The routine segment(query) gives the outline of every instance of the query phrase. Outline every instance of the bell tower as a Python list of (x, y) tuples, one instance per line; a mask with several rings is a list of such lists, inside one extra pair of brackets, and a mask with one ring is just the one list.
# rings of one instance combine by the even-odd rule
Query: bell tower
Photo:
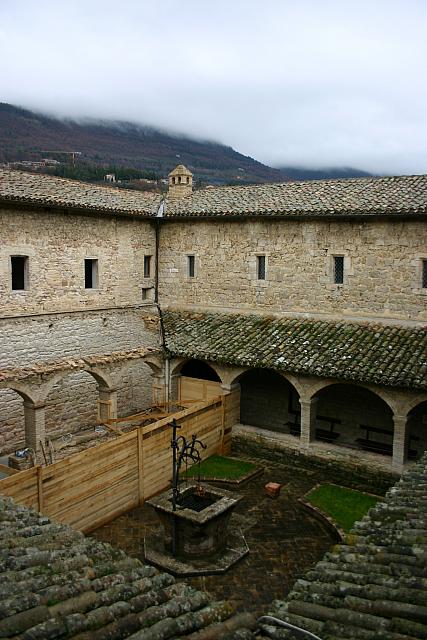
[(174, 170), (169, 173), (169, 183), (168, 196), (177, 199), (191, 195), (193, 188), (193, 175), (184, 165), (180, 164)]

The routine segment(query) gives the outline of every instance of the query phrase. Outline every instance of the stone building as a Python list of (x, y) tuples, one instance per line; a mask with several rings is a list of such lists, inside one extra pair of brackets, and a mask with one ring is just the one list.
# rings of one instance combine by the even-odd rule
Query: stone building
[(95, 422), (97, 410), (103, 416), (125, 415), (149, 404), (153, 399), (205, 397), (241, 387), (241, 422), (261, 436), (267, 432), (306, 451), (318, 446), (357, 457), (365, 453), (384, 461), (386, 454), (396, 472), (427, 448), (427, 381), (426, 377), (427, 265), (426, 233), (427, 176), (355, 179), (212, 188), (192, 192), (192, 174), (181, 164), (170, 174), (168, 196), (93, 186), (52, 177), (2, 170), (0, 176), (0, 212), (3, 230), (0, 247), (0, 293), (2, 297), (0, 399), (0, 446), (8, 452), (25, 438), (35, 448), (46, 433), (63, 433)]

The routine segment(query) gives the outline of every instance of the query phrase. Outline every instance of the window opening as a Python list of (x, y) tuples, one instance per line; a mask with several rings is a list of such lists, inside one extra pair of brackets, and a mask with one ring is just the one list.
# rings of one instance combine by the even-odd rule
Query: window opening
[(93, 289), (98, 287), (98, 259), (85, 259), (85, 289)]
[(344, 280), (344, 256), (334, 256), (334, 283), (337, 284), (343, 284)]
[(260, 280), (265, 280), (266, 278), (266, 259), (265, 255), (261, 255), (257, 256), (257, 279)]
[(145, 255), (144, 258), (144, 278), (149, 278), (151, 275), (151, 260), (152, 256), (150, 255)]
[(28, 256), (11, 256), (11, 278), (12, 290), (26, 290), (28, 287)]
[(191, 278), (195, 277), (195, 256), (193, 255), (189, 255), (187, 256), (188, 264), (188, 277), (192, 277)]
[(423, 259), (422, 262), (422, 288), (427, 288), (427, 259)]

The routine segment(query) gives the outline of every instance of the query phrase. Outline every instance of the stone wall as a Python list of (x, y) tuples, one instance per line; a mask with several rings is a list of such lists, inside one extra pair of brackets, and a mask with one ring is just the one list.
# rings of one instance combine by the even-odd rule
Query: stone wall
[(275, 461), (287, 465), (291, 468), (330, 470), (335, 482), (347, 486), (372, 492), (375, 487), (375, 493), (382, 494), (396, 481), (397, 475), (380, 469), (368, 468), (355, 454), (353, 463), (335, 460), (309, 452), (299, 451), (275, 441), (271, 443), (264, 439), (261, 441), (255, 437), (239, 435), (233, 435), (231, 453), (235, 455), (241, 455)]
[[(154, 285), (154, 278), (143, 278), (144, 255), (153, 255), (152, 264), (154, 276), (155, 232), (150, 222), (133, 219), (76, 215), (63, 211), (48, 212), (0, 209), (0, 225), (3, 233), (0, 242), (0, 295), (2, 302), (1, 315), (26, 315), (34, 313), (81, 310), (85, 309), (138, 304), (142, 299), (142, 289)], [(28, 289), (21, 291), (11, 291), (11, 259), (13, 255), (28, 256)], [(98, 260), (98, 287), (85, 289), (85, 259)], [(147, 298), (154, 296), (152, 287), (148, 292)]]
[[(47, 362), (95, 354), (106, 354), (116, 351), (128, 351), (144, 346), (157, 348), (160, 344), (159, 328), (157, 321), (157, 309), (153, 306), (43, 315), (37, 316), (0, 319), (0, 330), (2, 338), (0, 368), (21, 367), (39, 362)], [(46, 433), (51, 437), (96, 425), (97, 414), (98, 386), (93, 376), (81, 370), (66, 375), (56, 383), (46, 399)], [(117, 373), (112, 367), (110, 376), (117, 391), (118, 416), (129, 415), (151, 404), (152, 394), (152, 380), (151, 369), (142, 360), (133, 360), (128, 363), (117, 365)], [(16, 392), (6, 389), (0, 389), (0, 450), (11, 451), (24, 444), (23, 400)]]
[[(159, 271), (160, 283), (159, 297), (163, 305), (185, 307), (239, 310), (249, 309), (264, 312), (315, 314), (334, 317), (391, 318), (406, 320), (427, 320), (426, 289), (421, 289), (421, 258), (426, 256), (425, 244), (426, 226), (422, 221), (383, 221), (263, 220), (229, 221), (212, 221), (176, 222), (163, 225), (161, 230)], [(333, 284), (333, 255), (345, 256), (344, 284)], [(257, 280), (256, 255), (266, 255), (266, 281)], [(187, 257), (190, 253), (196, 256), (195, 277), (187, 276)]]
[(50, 314), (26, 317), (0, 318), (1, 349), (0, 354), (0, 368), (25, 366), (35, 362), (45, 362), (93, 354), (105, 354), (116, 351), (126, 351), (145, 346), (155, 347), (159, 345), (159, 329), (156, 321), (158, 316), (156, 306), (141, 306), (132, 308), (96, 310), (83, 312)]
[(11, 389), (0, 389), (0, 455), (6, 452), (9, 452), (25, 445), (24, 415), (23, 401), (20, 395)]

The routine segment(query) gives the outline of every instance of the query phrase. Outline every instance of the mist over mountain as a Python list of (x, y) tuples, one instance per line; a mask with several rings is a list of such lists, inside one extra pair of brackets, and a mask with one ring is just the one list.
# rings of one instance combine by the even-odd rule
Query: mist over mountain
[(194, 174), (196, 183), (219, 184), (242, 184), (319, 178), (350, 177), (370, 174), (351, 169), (312, 170), (292, 167), (274, 168), (265, 165), (248, 156), (244, 156), (228, 146), (210, 141), (204, 141), (130, 122), (87, 119), (74, 120), (56, 118), (4, 103), (0, 103), (0, 163), (27, 160), (39, 160), (48, 157), (65, 162), (70, 162), (70, 152), (78, 152), (74, 159), (80, 165), (125, 167), (154, 172), (163, 178), (179, 163), (185, 164)]
[(333, 179), (359, 177), (368, 177), (374, 175), (368, 172), (349, 167), (337, 167), (321, 169), (311, 169), (299, 167), (282, 166), (277, 168), (281, 171), (291, 180), (308, 180)]

